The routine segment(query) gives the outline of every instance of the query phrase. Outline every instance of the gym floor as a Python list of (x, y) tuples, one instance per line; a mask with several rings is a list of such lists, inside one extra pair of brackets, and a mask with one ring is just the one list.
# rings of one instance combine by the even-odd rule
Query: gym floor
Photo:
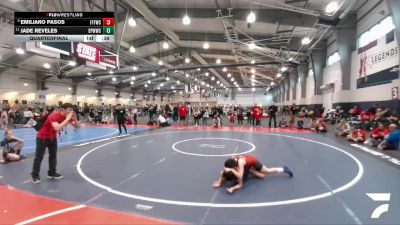
[[(237, 127), (225, 127), (217, 129), (209, 127), (185, 127), (173, 126), (161, 129), (148, 129), (144, 126), (131, 126), (128, 135), (115, 137), (115, 127), (89, 126), (80, 131), (69, 130), (65, 137), (63, 149), (58, 155), (58, 170), (65, 177), (58, 181), (44, 179), (49, 165), (46, 157), (42, 164), (42, 184), (30, 183), (30, 172), (33, 158), (30, 154), (24, 161), (0, 165), (0, 187), (1, 200), (0, 205), (0, 223), (75, 224), (128, 224), (132, 223), (149, 224), (185, 223), (206, 224), (398, 224), (400, 220), (400, 166), (390, 162), (386, 158), (371, 154), (324, 135), (316, 134), (301, 130)], [(219, 174), (227, 157), (239, 154), (253, 154), (267, 167), (288, 166), (295, 173), (293, 178), (283, 175), (272, 175), (263, 180), (251, 179), (245, 184), (243, 189), (229, 195), (225, 188), (215, 189), (210, 186)], [(389, 204), (388, 212), (383, 213), (379, 218), (371, 218), (374, 210), (383, 204)], [(372, 201), (374, 194), (390, 193), (390, 199), (383, 201)]]

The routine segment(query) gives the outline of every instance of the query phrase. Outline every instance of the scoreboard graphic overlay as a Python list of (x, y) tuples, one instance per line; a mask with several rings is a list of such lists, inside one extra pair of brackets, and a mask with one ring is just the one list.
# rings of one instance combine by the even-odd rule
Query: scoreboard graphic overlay
[(15, 40), (23, 42), (114, 42), (114, 12), (14, 12), (14, 32)]

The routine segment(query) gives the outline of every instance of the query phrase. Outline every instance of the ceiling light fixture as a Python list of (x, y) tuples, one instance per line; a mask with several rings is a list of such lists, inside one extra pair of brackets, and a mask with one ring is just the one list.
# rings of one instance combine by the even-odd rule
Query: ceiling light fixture
[(128, 25), (131, 27), (135, 27), (137, 25), (136, 20), (132, 17), (131, 16), (128, 20)]
[(25, 53), (25, 52), (26, 51), (21, 48), (16, 48), (16, 50), (15, 50), (17, 54), (20, 54), (21, 55)]
[(158, 65), (162, 66), (163, 65), (163, 61), (161, 60), (159, 60), (158, 63)]
[(205, 42), (203, 45), (204, 50), (205, 49), (209, 49), (209, 47), (210, 47), (208, 42)]
[(187, 73), (184, 75), (187, 77), (189, 77), (189, 74)]
[(254, 42), (251, 42), (248, 46), (249, 49), (251, 50), (255, 49), (256, 46)]
[(74, 61), (70, 61), (69, 60), (68, 65), (72, 66), (76, 66), (76, 62)]
[(116, 77), (112, 77), (112, 81), (115, 82), (117, 81)]
[(163, 49), (168, 49), (169, 47), (169, 45), (167, 41), (164, 41), (163, 44)]
[(132, 85), (135, 83), (132, 81), (129, 83)]
[(287, 71), (288, 68), (284, 66), (281, 68), (282, 73), (283, 72)]
[(150, 74), (154, 77), (157, 75), (155, 74), (157, 73), (153, 72)]
[(208, 71), (207, 73), (206, 71), (205, 76), (208, 77), (209, 75)]
[(185, 59), (185, 63), (188, 63), (186, 64), (190, 63), (191, 60), (187, 57)]
[(225, 66), (223, 69), (223, 72), (227, 72), (227, 68)]
[(254, 23), (256, 19), (256, 16), (254, 12), (252, 11), (251, 10), (247, 17), (247, 22), (250, 23)]
[(301, 45), (306, 45), (310, 43), (311, 41), (309, 37), (304, 37), (301, 42), (303, 44)]
[(281, 73), (277, 73), (276, 77), (279, 78), (283, 75)]
[(131, 53), (135, 53), (136, 51), (135, 47), (134, 46), (130, 46), (129, 49), (129, 50)]
[(135, 80), (135, 77), (133, 76), (132, 75), (131, 80)]
[(216, 60), (216, 64), (220, 64), (221, 63), (221, 59), (217, 58)]
[(137, 67), (137, 66), (134, 65), (132, 68), (135, 72), (138, 68)]
[(228, 73), (227, 76), (228, 78), (231, 77), (231, 73)]
[(335, 1), (330, 2), (327, 6), (326, 5), (325, 12), (330, 14), (331, 13), (335, 12), (338, 8), (339, 7), (337, 2)]
[(90, 72), (88, 72), (87, 75), (90, 76), (93, 74)]
[(253, 58), (251, 61), (251, 64), (255, 64), (255, 60)]
[(190, 25), (191, 21), (190, 17), (186, 14), (183, 18), (182, 21), (183, 24), (186, 25)]
[(49, 69), (51, 68), (49, 67), (51, 67), (49, 63), (44, 63), (43, 66), (44, 68)]

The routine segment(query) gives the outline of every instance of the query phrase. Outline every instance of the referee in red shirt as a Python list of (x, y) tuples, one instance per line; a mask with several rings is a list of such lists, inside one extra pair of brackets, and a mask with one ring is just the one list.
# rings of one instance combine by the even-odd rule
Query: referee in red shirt
[(80, 125), (76, 118), (76, 114), (73, 110), (73, 105), (69, 103), (64, 103), (61, 107), (60, 111), (54, 112), (49, 115), (44, 123), (42, 128), (38, 131), (36, 139), (36, 151), (31, 174), (33, 183), (41, 183), (40, 174), (40, 169), (42, 160), (45, 153), (46, 148), (48, 148), (49, 154), (49, 163), (48, 178), (55, 179), (60, 179), (64, 177), (57, 173), (56, 167), (57, 165), (57, 132), (61, 131), (64, 127), (70, 124), (76, 128), (80, 128)]

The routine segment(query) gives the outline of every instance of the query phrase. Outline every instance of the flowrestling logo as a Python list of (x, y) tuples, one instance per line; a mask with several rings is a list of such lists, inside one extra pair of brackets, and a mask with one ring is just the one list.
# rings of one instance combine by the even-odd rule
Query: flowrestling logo
[(383, 204), (379, 206), (372, 212), (371, 217), (371, 218), (376, 219), (380, 218), (380, 216), (384, 213), (389, 211), (389, 203), (391, 194), (389, 193), (366, 193), (366, 195), (376, 202), (383, 202), (388, 204)]

